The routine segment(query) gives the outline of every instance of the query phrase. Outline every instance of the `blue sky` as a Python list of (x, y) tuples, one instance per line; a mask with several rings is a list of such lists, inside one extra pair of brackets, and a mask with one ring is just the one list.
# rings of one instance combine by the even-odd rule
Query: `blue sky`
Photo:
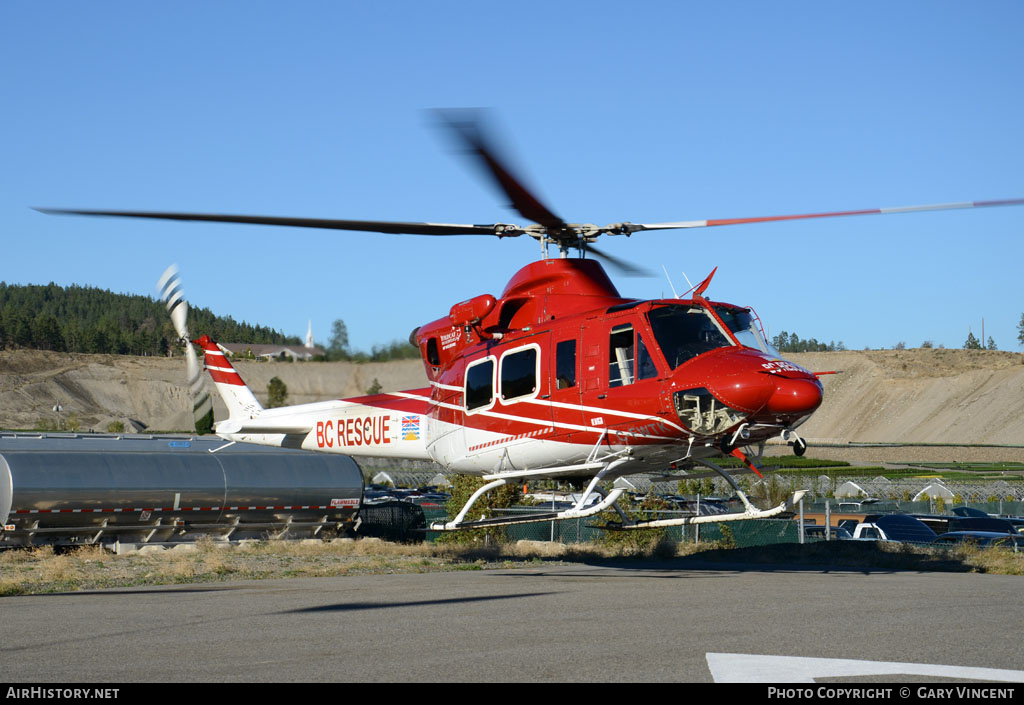
[[(1024, 4), (1017, 2), (701, 2), (432, 2), (12, 3), (0, 3), (0, 226), (3, 234), (0, 279), (12, 283), (75, 283), (152, 296), (158, 275), (173, 261), (180, 265), (192, 303), (301, 336), (311, 318), (317, 340), (327, 340), (332, 320), (343, 318), (357, 349), (406, 337), (412, 328), (446, 314), (451, 304), (481, 293), (498, 294), (515, 270), (540, 256), (534, 240), (414, 237), (242, 226), (44, 216), (30, 206), (166, 210), (463, 223), (523, 222), (432, 125), (426, 108), (480, 106), (492, 108), (521, 172), (559, 216), (574, 222), (657, 222), (1023, 197)], [(602, 249), (660, 272), (664, 263), (679, 289), (683, 270), (694, 283), (719, 266), (709, 297), (755, 308), (772, 333), (784, 330), (857, 348), (933, 343), (958, 348), (982, 323), (1001, 349), (1020, 351), (1016, 327), (1024, 310), (1019, 274), (1024, 255), (1024, 207), (739, 226), (603, 238)], [(612, 274), (623, 295), (648, 298), (671, 294), (666, 279), (627, 279)]]

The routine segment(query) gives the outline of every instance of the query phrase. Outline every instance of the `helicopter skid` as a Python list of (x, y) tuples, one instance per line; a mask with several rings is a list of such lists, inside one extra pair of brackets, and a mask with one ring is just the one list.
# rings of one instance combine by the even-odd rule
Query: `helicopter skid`
[[(597, 514), (613, 506), (626, 489), (614, 488), (602, 501), (590, 507), (582, 508), (575, 507), (558, 512), (551, 512), (523, 515), (515, 517), (501, 517), (485, 518), (475, 521), (461, 521), (461, 514), (454, 521), (443, 523), (439, 522), (431, 524), (429, 528), (434, 531), (448, 531), (465, 530), (484, 527), (491, 527), (581, 518)], [(470, 503), (476, 500), (472, 497)]]
[(612, 523), (596, 527), (607, 530), (632, 530), (703, 524), (746, 520), (771, 518), (792, 510), (800, 501), (807, 491), (802, 490), (797, 492), (788, 500), (773, 508), (766, 510), (759, 510), (751, 506), (744, 511), (728, 514), (681, 517), (673, 519)]

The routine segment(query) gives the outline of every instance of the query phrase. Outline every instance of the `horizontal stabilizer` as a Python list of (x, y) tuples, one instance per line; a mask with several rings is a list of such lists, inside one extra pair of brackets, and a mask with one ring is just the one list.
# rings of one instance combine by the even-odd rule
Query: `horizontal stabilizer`
[(229, 419), (216, 424), (216, 432), (220, 435), (292, 434), (306, 435), (312, 431), (313, 427), (309, 422), (290, 422), (286, 419), (276, 419), (272, 418), (262, 419), (258, 418), (252, 419)]

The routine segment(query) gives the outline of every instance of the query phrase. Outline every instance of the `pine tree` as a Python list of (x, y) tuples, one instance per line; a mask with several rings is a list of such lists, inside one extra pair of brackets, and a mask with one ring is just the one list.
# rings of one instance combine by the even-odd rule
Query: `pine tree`
[(330, 360), (341, 360), (348, 359), (349, 355), (349, 341), (347, 327), (342, 319), (336, 319), (332, 325), (332, 333), (328, 349), (328, 355)]
[(284, 382), (275, 376), (269, 381), (267, 390), (268, 392), (268, 408), (274, 408), (283, 406), (287, 404), (288, 391)]
[[(176, 344), (177, 336), (162, 304), (151, 298), (137, 295), (115, 294), (106, 290), (75, 285), (64, 287), (51, 283), (47, 285), (9, 285), (0, 281), (0, 347), (31, 347), (63, 351), (149, 355), (163, 355)], [(207, 308), (190, 311), (190, 327), (221, 341), (283, 344), (299, 344), (298, 336), (287, 337), (271, 329), (215, 316)]]

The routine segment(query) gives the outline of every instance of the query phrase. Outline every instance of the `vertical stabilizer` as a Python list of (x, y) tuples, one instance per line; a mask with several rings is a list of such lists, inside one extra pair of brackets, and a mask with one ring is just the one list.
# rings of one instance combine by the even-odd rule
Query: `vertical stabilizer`
[(214, 341), (205, 334), (193, 342), (201, 347), (204, 353), (204, 364), (228, 409), (230, 420), (248, 419), (260, 413), (264, 409), (254, 395), (228, 360), (225, 354)]

